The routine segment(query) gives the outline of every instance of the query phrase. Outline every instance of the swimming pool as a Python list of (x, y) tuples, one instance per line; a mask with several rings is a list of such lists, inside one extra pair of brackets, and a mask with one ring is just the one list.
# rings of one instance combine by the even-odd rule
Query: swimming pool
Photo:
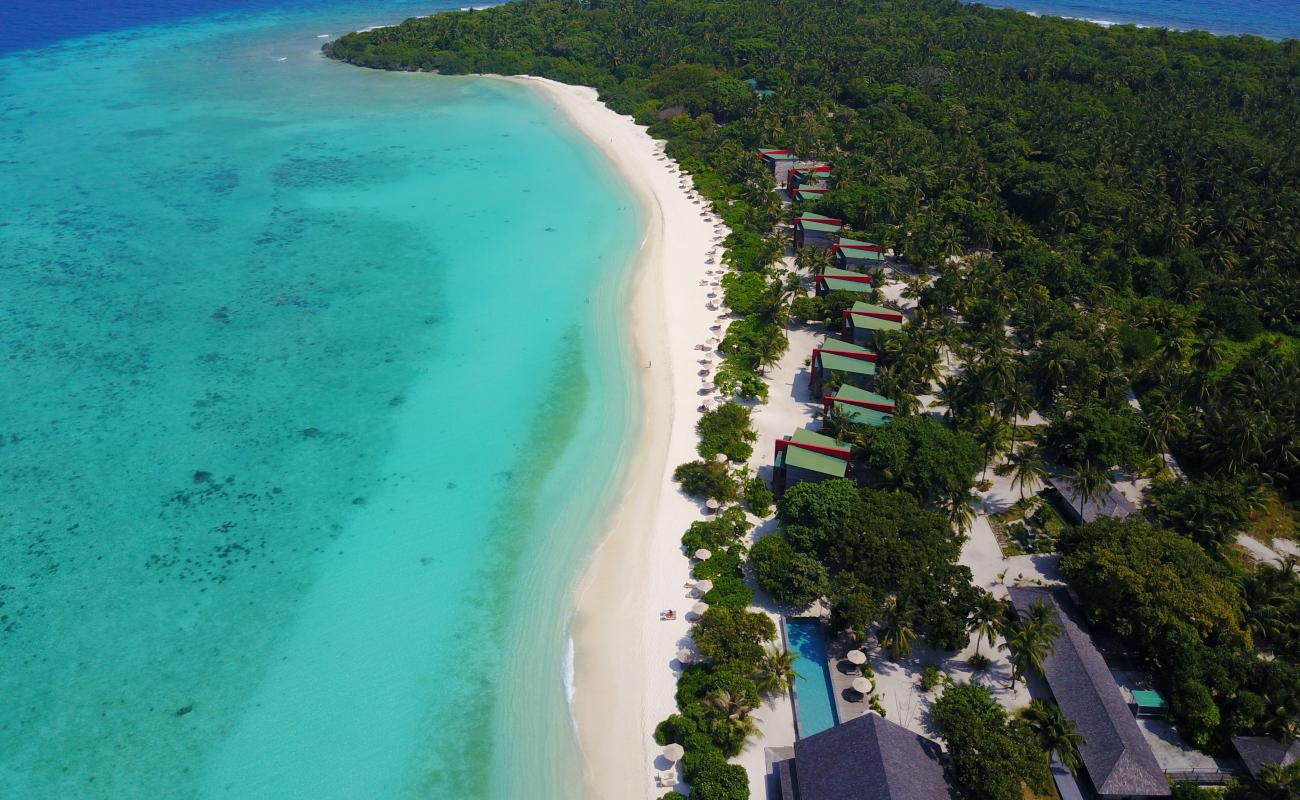
[(825, 627), (819, 620), (807, 618), (785, 619), (785, 626), (790, 652), (795, 656), (794, 667), (797, 674), (795, 687), (797, 734), (802, 739), (835, 726), (838, 722), (829, 670)]

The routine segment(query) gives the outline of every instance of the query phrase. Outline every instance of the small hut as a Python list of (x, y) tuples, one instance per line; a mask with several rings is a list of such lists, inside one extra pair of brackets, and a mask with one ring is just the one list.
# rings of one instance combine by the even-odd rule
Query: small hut
[(771, 171), (778, 186), (785, 186), (789, 173), (794, 164), (802, 159), (795, 155), (790, 150), (777, 148), (759, 148), (758, 152), (765, 167)]
[(826, 267), (816, 278), (815, 290), (818, 295), (824, 295), (834, 291), (846, 291), (869, 295), (872, 291), (872, 277), (858, 272), (850, 271), (832, 267)]
[(831, 385), (832, 377), (839, 374), (845, 382), (867, 390), (871, 387), (876, 371), (876, 353), (863, 347), (850, 343), (828, 339), (813, 350), (810, 365), (810, 386), (815, 395), (821, 395), (824, 387)]
[(878, 427), (886, 425), (891, 421), (896, 413), (896, 405), (892, 399), (850, 384), (844, 384), (832, 395), (823, 396), (823, 406), (826, 414), (830, 414), (832, 410), (856, 424)]
[(842, 311), (841, 334), (845, 340), (862, 345), (867, 345), (873, 340), (876, 332), (883, 331), (889, 332), (901, 329), (904, 323), (904, 316), (901, 312), (881, 306), (858, 301), (851, 308)]
[(821, 162), (801, 162), (794, 162), (788, 174), (785, 188), (792, 194), (801, 189), (828, 189), (831, 172), (830, 166)]
[(882, 266), (885, 262), (884, 250), (878, 244), (853, 239), (841, 236), (832, 248), (837, 266), (843, 269), (854, 270), (862, 272)]
[(805, 215), (794, 217), (794, 245), (796, 249), (806, 246), (822, 248), (829, 248), (833, 246), (835, 238), (843, 226), (842, 220), (814, 215)]
[(773, 483), (774, 492), (779, 496), (787, 488), (801, 482), (817, 482), (846, 477), (851, 453), (847, 445), (823, 434), (800, 428), (793, 435), (784, 437), (775, 443), (775, 463)]

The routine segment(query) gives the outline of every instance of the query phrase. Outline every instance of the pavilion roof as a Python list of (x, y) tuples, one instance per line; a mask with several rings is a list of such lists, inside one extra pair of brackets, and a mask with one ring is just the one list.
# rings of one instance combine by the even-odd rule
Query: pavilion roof
[(1063, 631), (1055, 640), (1053, 652), (1042, 661), (1044, 678), (1066, 717), (1076, 722), (1078, 733), (1087, 741), (1078, 749), (1092, 785), (1100, 796), (1168, 796), (1170, 792), (1165, 776), (1122, 695), (1112, 674), (1089, 636), (1072, 617), (1062, 610), (1051, 590), (1037, 587), (1009, 587), (1011, 600), (1018, 614), (1024, 615), (1036, 603), (1047, 604)]

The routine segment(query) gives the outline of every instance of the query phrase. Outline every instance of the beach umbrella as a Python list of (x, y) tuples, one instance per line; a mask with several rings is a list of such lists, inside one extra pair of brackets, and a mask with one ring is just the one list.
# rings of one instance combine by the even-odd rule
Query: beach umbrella
[(692, 651), (688, 649), (682, 648), (677, 651), (677, 660), (683, 664), (688, 664), (693, 661), (694, 655)]
[(864, 695), (869, 694), (873, 689), (871, 682), (866, 677), (858, 677), (853, 680), (852, 684), (852, 688), (857, 692)]
[(707, 340), (707, 344), (714, 345), (718, 344), (721, 341), (716, 337), (711, 337)]
[(712, 514), (717, 513), (720, 506), (717, 500), (711, 499), (706, 502), (706, 508), (708, 512)]
[(701, 616), (709, 609), (709, 605), (706, 603), (701, 601), (692, 606), (691, 613), (697, 616)]
[[(663, 755), (668, 761), (674, 763), (680, 760), (684, 755), (684, 749), (681, 744), (674, 743), (670, 743), (663, 748)], [(690, 652), (688, 651), (680, 651), (683, 652)]]
[(694, 555), (697, 560), (708, 560), (712, 554), (710, 550), (704, 548), (700, 548), (695, 551)]
[(706, 594), (714, 588), (713, 581), (706, 579), (705, 580), (701, 580), (697, 583), (695, 588), (701, 596)]
[(863, 651), (856, 649), (854, 650), (850, 650), (847, 654), (847, 660), (856, 665), (860, 665), (866, 663), (867, 657)]
[[(715, 457), (715, 461), (725, 464), (729, 460), (728, 456), (724, 453), (718, 453)], [(716, 503), (716, 500), (711, 500), (712, 503)]]

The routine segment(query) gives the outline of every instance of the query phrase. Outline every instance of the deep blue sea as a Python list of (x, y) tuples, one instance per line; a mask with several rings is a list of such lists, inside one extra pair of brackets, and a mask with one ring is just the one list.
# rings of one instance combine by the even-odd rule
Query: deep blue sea
[(1012, 8), (1037, 14), (1077, 18), (1108, 24), (1118, 23), (1186, 30), (1200, 30), (1218, 34), (1252, 34), (1273, 39), (1300, 38), (1300, 0), (1012, 0), (1008, 2), (981, 0), (985, 5)]
[(534, 91), (503, 80), (373, 72), (326, 60), (318, 51), (329, 36), (460, 5), (366, 0), (292, 4), (0, 0), (0, 341), (0, 798), (7, 800), (323, 800), (459, 798), (581, 798), (584, 775), (565, 695), (571, 594), (620, 476), (638, 412), (621, 312), (643, 221), (632, 197), (602, 154)]

